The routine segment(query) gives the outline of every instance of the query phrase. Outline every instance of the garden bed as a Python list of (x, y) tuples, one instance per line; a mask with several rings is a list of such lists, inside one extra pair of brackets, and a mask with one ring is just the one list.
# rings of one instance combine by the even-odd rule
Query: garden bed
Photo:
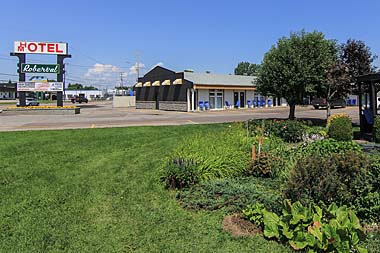
[(80, 114), (80, 108), (75, 106), (65, 106), (61, 107), (53, 106), (31, 106), (27, 107), (9, 107), (3, 110), (2, 113), (5, 114), (13, 114), (32, 115), (71, 115)]

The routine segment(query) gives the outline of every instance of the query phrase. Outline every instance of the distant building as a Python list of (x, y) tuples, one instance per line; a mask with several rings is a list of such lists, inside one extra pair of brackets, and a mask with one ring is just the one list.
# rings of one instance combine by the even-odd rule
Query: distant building
[(94, 100), (103, 99), (104, 97), (105, 92), (102, 90), (65, 90), (64, 93), (64, 98), (65, 100), (69, 100), (75, 96), (82, 96), (86, 97), (89, 101)]
[(236, 108), (242, 108), (253, 107), (254, 103), (259, 106), (264, 106), (283, 105), (283, 99), (274, 99), (270, 97), (264, 97), (256, 92), (256, 77), (250, 76), (230, 75), (226, 75), (207, 73), (195, 73), (189, 70), (182, 72), (175, 72), (160, 66), (157, 66), (140, 78), (134, 87), (136, 95), (136, 109), (153, 109), (183, 111), (193, 111), (205, 109), (217, 110), (235, 107)]
[(7, 83), (0, 83), (0, 99), (6, 100), (9, 99), (16, 99), (17, 97), (17, 85), (18, 84), (9, 82)]

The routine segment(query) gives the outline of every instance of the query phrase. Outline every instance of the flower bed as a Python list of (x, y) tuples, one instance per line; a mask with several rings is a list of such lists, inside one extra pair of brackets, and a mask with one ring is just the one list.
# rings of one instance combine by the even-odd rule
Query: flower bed
[(52, 106), (48, 105), (50, 106), (18, 106), (20, 107), (14, 106), (8, 107), (2, 111), (2, 113), (9, 114), (15, 114), (13, 113), (22, 114), (45, 115), (57, 115), (55, 114), (63, 115), (80, 114), (80, 108), (75, 106)]

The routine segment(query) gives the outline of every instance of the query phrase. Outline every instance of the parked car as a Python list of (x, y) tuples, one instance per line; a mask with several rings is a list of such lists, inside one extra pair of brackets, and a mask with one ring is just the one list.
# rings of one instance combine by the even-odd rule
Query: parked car
[[(34, 98), (26, 98), (26, 106), (39, 106), (39, 102)], [(18, 101), (17, 104), (17, 106), (20, 106), (20, 101)]]
[(71, 98), (71, 102), (74, 103), (81, 103), (83, 102), (88, 103), (88, 99), (86, 97), (82, 96), (73, 96), (75, 97)]
[[(314, 98), (311, 103), (314, 107), (316, 109), (322, 108), (326, 108), (327, 106), (327, 99), (323, 98)], [(346, 108), (346, 101), (343, 99), (339, 98), (335, 98), (331, 100), (330, 105), (331, 108), (340, 107), (344, 108), (345, 106)]]

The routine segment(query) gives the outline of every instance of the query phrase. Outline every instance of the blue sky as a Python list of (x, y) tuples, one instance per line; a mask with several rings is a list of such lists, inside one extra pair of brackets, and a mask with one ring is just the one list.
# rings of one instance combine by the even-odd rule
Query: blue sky
[[(261, 62), (264, 55), (279, 38), (301, 29), (322, 31), (328, 39), (335, 39), (342, 43), (349, 38), (364, 40), (374, 53), (380, 55), (380, 1), (372, 0), (355, 1), (349, 0), (329, 0), (309, 1), (305, 0), (229, 1), (194, 0), (190, 1), (169, 0), (153, 1), (123, 1), (119, 0), (97, 1), (78, 0), (54, 1), (1, 1), (2, 16), (0, 26), (0, 80), (15, 79), (18, 77), (3, 74), (16, 74), (16, 59), (9, 56), (15, 40), (67, 42), (72, 59), (66, 60), (68, 82), (80, 81), (84, 83), (106, 86), (114, 86), (120, 78), (120, 72), (124, 72), (123, 79), (130, 85), (136, 77), (132, 67), (136, 61), (136, 51), (143, 66), (142, 74), (157, 64), (178, 71), (189, 68), (199, 72), (210, 71), (214, 73), (233, 73), (234, 68), (239, 61)], [(54, 63), (55, 57), (38, 55), (27, 55), (27, 62)], [(380, 65), (377, 59), (376, 66)]]

